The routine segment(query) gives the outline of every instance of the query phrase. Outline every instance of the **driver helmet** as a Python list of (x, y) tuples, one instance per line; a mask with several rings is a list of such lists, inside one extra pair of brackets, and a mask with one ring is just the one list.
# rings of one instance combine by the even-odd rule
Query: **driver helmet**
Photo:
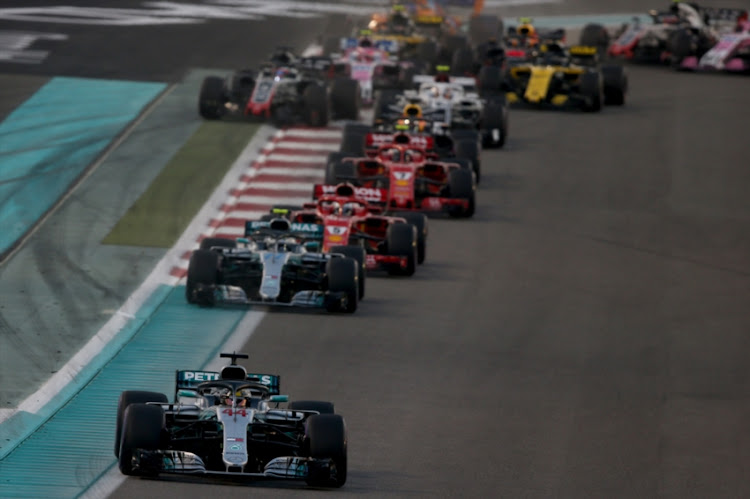
[(524, 37), (532, 38), (536, 36), (536, 31), (534, 27), (531, 23), (532, 22), (530, 18), (522, 18), (519, 20), (521, 24), (517, 28), (517, 33)]
[(403, 116), (410, 118), (422, 118), (422, 110), (420, 106), (416, 104), (407, 104), (403, 110)]
[[(220, 401), (222, 405), (228, 406), (232, 406), (233, 400), (232, 394), (231, 390), (224, 390), (220, 395)], [(236, 407), (243, 408), (247, 406), (247, 401), (240, 390), (235, 392), (236, 403)]]
[(322, 201), (319, 206), (320, 212), (325, 215), (340, 215), (342, 211), (340, 203), (336, 201)]
[(357, 203), (352, 202), (348, 202), (343, 204), (342, 211), (342, 215), (347, 216), (352, 216), (356, 214), (357, 208), (358, 207)]

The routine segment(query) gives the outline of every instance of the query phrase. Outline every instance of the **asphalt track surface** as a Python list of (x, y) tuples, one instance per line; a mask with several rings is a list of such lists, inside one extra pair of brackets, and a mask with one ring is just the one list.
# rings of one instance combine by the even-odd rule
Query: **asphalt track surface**
[[(370, 278), (367, 297), (356, 315), (349, 317), (273, 312), (267, 315), (246, 346), (254, 370), (279, 372), (291, 397), (333, 400), (347, 421), (349, 433), (349, 481), (339, 493), (361, 496), (466, 497), (748, 497), (748, 401), (750, 312), (750, 171), (747, 167), (747, 111), (750, 101), (746, 79), (714, 75), (675, 74), (663, 68), (629, 67), (632, 87), (627, 106), (597, 114), (519, 111), (511, 115), (512, 137), (505, 151), (484, 153), (478, 212), (472, 220), (431, 220), (427, 262), (412, 279)], [(128, 479), (113, 497), (247, 497), (319, 497), (321, 492), (260, 483), (251, 489), (230, 485)], [(648, 2), (632, 2), (629, 11), (652, 7)]]

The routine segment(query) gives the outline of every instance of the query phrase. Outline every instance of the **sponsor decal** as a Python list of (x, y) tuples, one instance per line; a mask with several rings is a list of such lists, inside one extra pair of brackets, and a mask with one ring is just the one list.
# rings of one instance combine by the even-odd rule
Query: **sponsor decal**
[(233, 451), (240, 451), (243, 449), (243, 445), (241, 444), (233, 444), (230, 446), (230, 450)]
[(442, 208), (442, 203), (440, 199), (441, 198), (433, 197), (427, 197), (422, 201), (422, 205), (424, 208), (433, 209), (438, 209)]
[(198, 371), (194, 372), (188, 372), (190, 371), (181, 373), (181, 379), (188, 381), (194, 381), (199, 382), (219, 380), (219, 373), (211, 372), (202, 372)]
[(244, 440), (243, 438), (229, 437), (226, 440), (229, 442), (244, 442)]
[(340, 236), (344, 234), (348, 231), (348, 228), (344, 226), (327, 226), (326, 228), (327, 232), (331, 235), (335, 235)]

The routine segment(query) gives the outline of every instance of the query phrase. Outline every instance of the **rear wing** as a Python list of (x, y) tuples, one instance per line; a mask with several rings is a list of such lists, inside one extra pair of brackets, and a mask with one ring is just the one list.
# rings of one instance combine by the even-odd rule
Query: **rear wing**
[[(359, 199), (369, 202), (382, 203), (386, 201), (388, 197), (388, 189), (361, 187), (354, 187), (354, 196)], [(317, 199), (323, 196), (332, 195), (336, 195), (338, 185), (315, 184), (313, 190), (313, 198)]]
[(718, 23), (728, 23), (735, 22), (743, 16), (748, 16), (748, 9), (732, 8), (723, 8), (699, 6), (698, 10), (706, 19), (709, 24)]
[[(376, 39), (372, 41), (372, 45), (377, 49), (385, 51), (392, 54), (398, 52), (399, 48), (399, 44), (396, 40), (388, 39)], [(357, 38), (342, 38), (340, 44), (340, 49), (343, 51), (356, 48), (359, 46), (360, 40)]]
[(403, 142), (397, 142), (405, 145), (407, 142), (409, 146), (430, 150), (434, 148), (434, 138), (430, 136), (420, 135), (408, 135), (393, 133), (368, 133), (365, 138), (365, 148), (377, 148), (384, 145), (394, 144), (396, 136), (403, 136), (408, 137), (408, 143), (405, 138)]
[[(220, 381), (220, 373), (211, 371), (176, 370), (175, 394), (181, 389), (194, 389), (200, 384), (207, 381)], [(280, 395), (280, 375), (261, 373), (248, 373), (246, 379), (249, 382), (258, 383), (268, 388), (270, 395)]]
[[(324, 226), (319, 224), (305, 223), (290, 223), (289, 232), (290, 236), (295, 236), (307, 239), (317, 239), (323, 237), (324, 230)], [(270, 221), (246, 221), (245, 228), (245, 236), (247, 237), (258, 230), (266, 228), (270, 228)]]
[[(476, 79), (472, 77), (449, 76), (449, 82), (463, 86), (465, 90), (470, 91), (474, 90), (476, 87)], [(435, 83), (435, 75), (415, 75), (412, 80), (415, 85), (419, 85), (423, 83)]]

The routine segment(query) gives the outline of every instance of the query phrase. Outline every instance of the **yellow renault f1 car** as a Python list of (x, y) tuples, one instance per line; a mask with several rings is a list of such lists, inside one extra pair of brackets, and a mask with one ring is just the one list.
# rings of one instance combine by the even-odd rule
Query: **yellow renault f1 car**
[(567, 107), (577, 108), (590, 112), (599, 112), (604, 105), (624, 105), (627, 88), (627, 77), (621, 65), (599, 65), (596, 47), (574, 46), (566, 50), (558, 44), (543, 45), (528, 61), (516, 61), (505, 70), (502, 86), (506, 93), (506, 98), (510, 104), (523, 104), (540, 107)]

